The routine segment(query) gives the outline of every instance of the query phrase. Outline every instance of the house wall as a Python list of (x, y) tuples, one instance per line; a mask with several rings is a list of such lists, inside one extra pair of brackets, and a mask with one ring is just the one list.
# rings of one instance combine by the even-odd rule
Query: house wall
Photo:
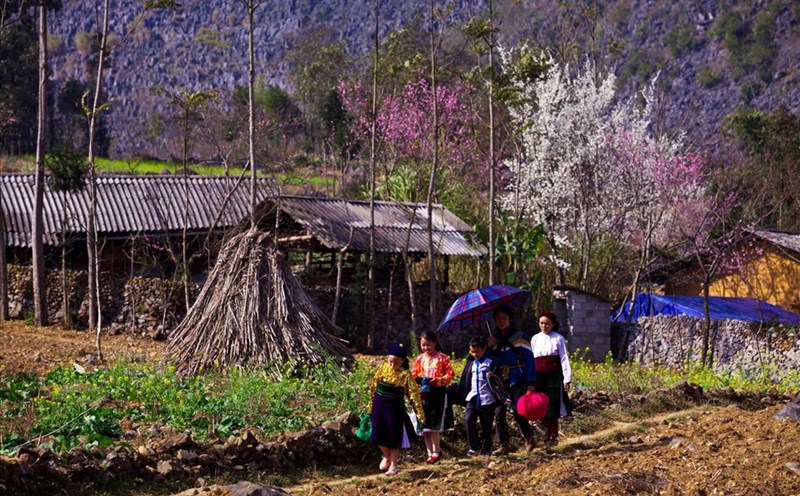
[[(800, 259), (794, 260), (768, 243), (759, 243), (734, 252), (732, 260), (744, 260), (736, 266), (723, 267), (719, 276), (715, 278), (709, 288), (710, 296), (743, 297), (756, 298), (800, 314)], [(665, 294), (693, 296), (703, 295), (702, 276), (697, 270), (689, 274), (677, 274), (665, 284), (664, 290)]]
[(609, 302), (589, 293), (577, 290), (569, 290), (557, 289), (553, 291), (554, 299), (554, 310), (562, 324), (562, 334), (568, 342), (568, 351), (573, 352), (580, 350), (583, 357), (596, 362), (602, 362), (607, 354), (611, 350), (610, 323), (609, 317), (610, 311)]

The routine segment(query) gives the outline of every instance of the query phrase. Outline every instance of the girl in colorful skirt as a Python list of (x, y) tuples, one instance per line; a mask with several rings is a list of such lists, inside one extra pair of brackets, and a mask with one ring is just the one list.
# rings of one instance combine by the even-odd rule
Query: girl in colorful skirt
[(542, 421), (546, 429), (545, 442), (549, 447), (558, 444), (559, 416), (567, 415), (566, 394), (569, 390), (572, 378), (572, 372), (563, 336), (556, 331), (560, 328), (556, 315), (550, 311), (545, 311), (540, 315), (539, 322), (540, 333), (535, 334), (531, 340), (531, 348), (533, 353), (536, 370), (536, 390), (547, 395), (549, 399), (547, 414)]
[(371, 443), (378, 445), (383, 455), (379, 466), (382, 471), (386, 470), (386, 475), (395, 475), (398, 471), (397, 465), (401, 448), (407, 449), (416, 438), (415, 429), (406, 411), (405, 398), (409, 399), (412, 407), (420, 422), (424, 422), (425, 418), (417, 385), (408, 370), (407, 352), (403, 346), (393, 345), (389, 347), (387, 361), (379, 365), (373, 378), (370, 383), (370, 394), (372, 398), (370, 409), (372, 425)]
[(455, 374), (449, 359), (441, 350), (436, 332), (424, 331), (420, 339), (420, 348), (422, 352), (415, 360), (411, 368), (411, 374), (419, 385), (426, 420), (422, 424), (422, 430), (427, 450), (428, 457), (425, 463), (436, 464), (441, 458), (440, 434), (443, 429), (447, 398), (447, 387), (454, 381)]

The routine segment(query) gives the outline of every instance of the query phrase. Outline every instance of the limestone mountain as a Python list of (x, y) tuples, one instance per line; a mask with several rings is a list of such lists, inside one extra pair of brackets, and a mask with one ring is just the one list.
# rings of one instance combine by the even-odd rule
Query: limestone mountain
[[(700, 145), (716, 142), (725, 116), (745, 106), (769, 112), (782, 105), (795, 114), (800, 112), (800, 2), (789, 0), (622, 0), (575, 2), (543, 0), (495, 1), (500, 43), (508, 47), (525, 38), (548, 48), (564, 59), (578, 59), (588, 52), (617, 73), (621, 95), (628, 94), (659, 74), (660, 101), (659, 122), (663, 128), (685, 130), (690, 140)], [(133, 36), (113, 52), (105, 84), (112, 100), (109, 122), (113, 141), (111, 155), (169, 155), (152, 119), (164, 111), (164, 102), (152, 93), (154, 87), (228, 91), (247, 82), (247, 23), (244, 2), (217, 0), (185, 0), (180, 11), (151, 12)], [(369, 52), (373, 42), (374, 2), (363, 0), (338, 1), (328, 0), (265, 0), (256, 11), (256, 59), (258, 79), (292, 91), (287, 54), (297, 41), (316, 29), (325, 28), (330, 41), (344, 40), (353, 58)], [(90, 81), (92, 34), (96, 29), (94, 2), (64, 0), (62, 9), (50, 15), (52, 60), (56, 88), (70, 79)], [(404, 26), (426, 24), (428, 3), (417, 0), (386, 0), (381, 3), (381, 37)], [(449, 36), (458, 37), (462, 23), (476, 15), (486, 15), (487, 0), (455, 0), (447, 16)], [(142, 2), (112, 0), (111, 28), (119, 37), (134, 20)]]

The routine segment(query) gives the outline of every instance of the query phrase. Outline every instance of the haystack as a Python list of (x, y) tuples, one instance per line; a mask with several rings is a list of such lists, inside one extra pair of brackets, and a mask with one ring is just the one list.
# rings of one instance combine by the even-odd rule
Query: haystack
[(175, 362), (179, 374), (191, 375), (214, 369), (225, 369), (233, 366), (256, 367), (270, 364), (276, 373), (281, 365), (289, 363), (314, 365), (321, 364), (328, 358), (351, 361), (352, 357), (343, 340), (335, 336), (342, 331), (324, 315), (306, 293), (291, 271), (289, 264), (273, 243), (270, 235), (256, 229), (251, 229), (234, 236), (223, 246), (216, 263), (198, 297), (183, 321), (170, 335), (167, 350), (167, 357)]

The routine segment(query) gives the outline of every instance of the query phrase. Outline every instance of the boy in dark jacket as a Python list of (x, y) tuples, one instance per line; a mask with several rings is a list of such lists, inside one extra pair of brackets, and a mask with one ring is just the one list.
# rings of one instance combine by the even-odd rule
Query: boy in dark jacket
[[(489, 386), (489, 379), (496, 371), (496, 361), (487, 354), (487, 342), (485, 337), (474, 337), (470, 342), (470, 355), (460, 379), (458, 389), (458, 398), (466, 405), (465, 418), (465, 424), (469, 449), (466, 456), (473, 456), (479, 453), (486, 456), (490, 455), (492, 451), (492, 434), (493, 420), (498, 402), (494, 396)], [(480, 434), (479, 436), (477, 423), (480, 422)]]

